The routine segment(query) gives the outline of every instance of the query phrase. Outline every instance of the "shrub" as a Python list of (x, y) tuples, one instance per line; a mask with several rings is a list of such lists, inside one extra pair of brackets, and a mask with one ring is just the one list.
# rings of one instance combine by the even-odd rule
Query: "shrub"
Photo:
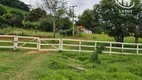
[(23, 20), (24, 16), (23, 13), (20, 12), (15, 10), (11, 10), (10, 13), (13, 14), (17, 15), (21, 17)]
[(104, 46), (100, 45), (101, 46), (97, 46), (97, 50), (94, 52), (93, 53), (91, 56), (91, 61), (98, 63), (100, 63), (99, 54), (100, 54), (104, 53), (102, 51), (104, 50)]
[(61, 35), (72, 36), (72, 29), (69, 29), (65, 30), (61, 30), (59, 31)]
[(40, 23), (40, 29), (44, 31), (52, 32), (53, 28), (51, 27), (53, 26), (52, 22), (46, 19), (45, 20), (41, 20)]
[(37, 29), (41, 26), (40, 25), (39, 23), (27, 21), (28, 22), (23, 21), (22, 24), (23, 24), (25, 28), (32, 29)]

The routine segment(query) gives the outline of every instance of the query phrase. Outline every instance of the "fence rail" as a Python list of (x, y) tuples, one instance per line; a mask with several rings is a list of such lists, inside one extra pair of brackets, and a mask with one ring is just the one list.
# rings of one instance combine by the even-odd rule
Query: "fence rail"
[(106, 48), (105, 49), (104, 53), (109, 53), (110, 55), (113, 54), (133, 54), (142, 55), (141, 52), (142, 54), (142, 45), (140, 42), (139, 44), (133, 43), (125, 43), (115, 42), (99, 41), (84, 40), (68, 39), (64, 39), (48, 38), (44, 38), (24, 36), (16, 36), (4, 35), (0, 35), (0, 48), (13, 48), (14, 50), (19, 49), (30, 49), (43, 50), (60, 51), (64, 51), (81, 52), (94, 52), (94, 49), (95, 51), (98, 45), (102, 45)]

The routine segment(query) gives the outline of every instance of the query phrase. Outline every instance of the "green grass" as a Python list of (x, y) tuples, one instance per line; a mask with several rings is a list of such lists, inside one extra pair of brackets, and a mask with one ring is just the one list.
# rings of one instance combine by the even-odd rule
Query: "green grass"
[[(99, 64), (93, 63), (95, 62), (90, 61), (90, 58), (91, 54), (89, 53), (83, 53), (63, 52), (56, 52), (58, 53), (50, 52), (42, 52), (38, 54), (27, 54), (26, 55), (27, 51), (21, 51), (23, 50), (16, 51), (8, 50), (4, 49), (6, 50), (0, 50), (0, 80), (142, 80), (142, 56), (132, 55), (112, 55), (112, 56), (105, 54), (101, 54), (100, 57), (101, 63)], [(79, 67), (87, 69), (86, 71), (80, 70), (75, 67)]]
[(22, 13), (26, 13), (28, 12), (21, 9), (11, 7), (1, 4), (0, 5), (1, 6), (3, 6), (8, 12), (13, 10), (18, 11)]
[[(109, 36), (105, 34), (87, 34), (83, 33), (82, 36), (84, 39), (92, 40), (101, 41), (111, 41), (115, 42), (115, 39), (114, 38)], [(135, 43), (135, 39), (134, 36), (129, 36), (124, 38), (124, 42), (131, 43)], [(139, 42), (141, 43), (142, 42), (142, 38), (139, 38)]]

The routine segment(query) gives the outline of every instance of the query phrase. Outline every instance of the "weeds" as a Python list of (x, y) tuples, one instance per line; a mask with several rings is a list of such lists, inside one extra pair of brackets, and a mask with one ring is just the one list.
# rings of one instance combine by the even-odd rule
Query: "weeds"
[(103, 45), (97, 46), (96, 52), (95, 50), (91, 56), (91, 61), (98, 63), (101, 63), (101, 60), (99, 58), (99, 54), (100, 54), (104, 53), (102, 51), (104, 50), (104, 46)]

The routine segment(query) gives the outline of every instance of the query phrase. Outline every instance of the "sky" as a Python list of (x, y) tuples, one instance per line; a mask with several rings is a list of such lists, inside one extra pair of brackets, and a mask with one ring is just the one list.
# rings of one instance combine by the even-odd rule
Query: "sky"
[[(99, 0), (65, 0), (68, 2), (68, 6), (77, 5), (77, 7), (75, 9), (75, 13), (78, 15), (82, 14), (83, 11), (87, 9), (92, 9), (94, 4), (98, 3), (101, 1)], [(38, 5), (42, 4), (42, 0), (20, 0), (26, 3), (27, 4), (33, 5), (31, 6), (34, 7)]]

